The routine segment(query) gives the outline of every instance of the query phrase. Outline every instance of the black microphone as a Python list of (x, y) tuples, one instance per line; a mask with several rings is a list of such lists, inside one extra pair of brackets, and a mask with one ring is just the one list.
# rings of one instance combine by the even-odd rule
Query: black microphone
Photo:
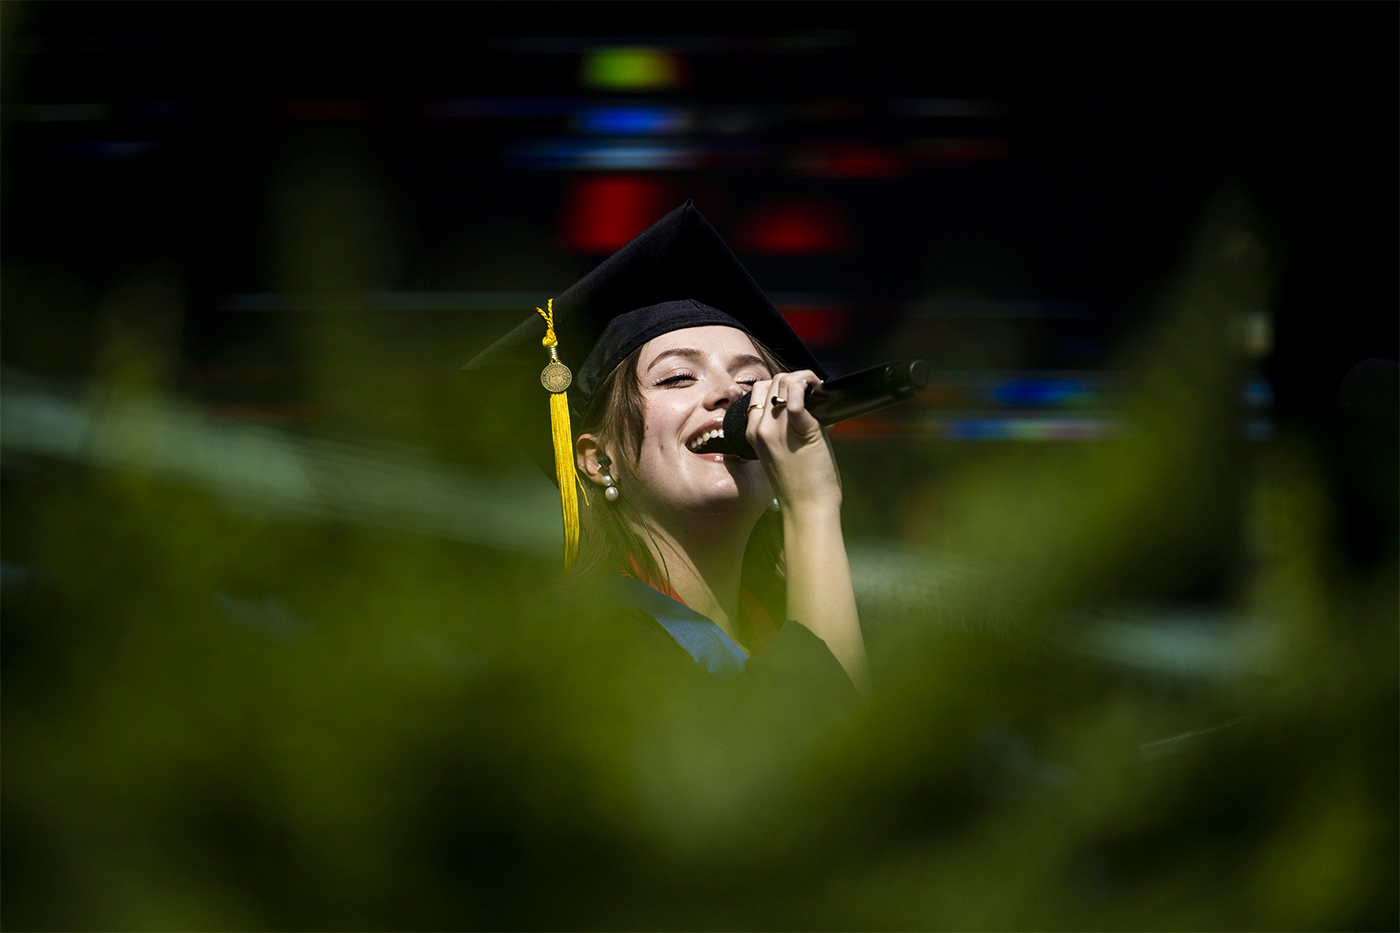
[[(927, 361), (920, 359), (893, 361), (828, 380), (818, 386), (809, 387), (804, 395), (806, 409), (824, 426), (892, 405), (909, 398), (927, 385), (929, 370)], [(746, 438), (751, 393), (747, 393), (729, 405), (723, 421), (723, 436), (712, 438), (698, 448), (699, 453), (731, 453), (750, 460), (757, 459), (756, 453)]]

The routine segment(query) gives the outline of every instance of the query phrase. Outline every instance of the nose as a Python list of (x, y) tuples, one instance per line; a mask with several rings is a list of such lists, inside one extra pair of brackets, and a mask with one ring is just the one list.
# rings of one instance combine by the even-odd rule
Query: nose
[(726, 410), (729, 406), (744, 394), (747, 389), (742, 385), (732, 380), (718, 385), (716, 390), (708, 401), (708, 407), (712, 409)]

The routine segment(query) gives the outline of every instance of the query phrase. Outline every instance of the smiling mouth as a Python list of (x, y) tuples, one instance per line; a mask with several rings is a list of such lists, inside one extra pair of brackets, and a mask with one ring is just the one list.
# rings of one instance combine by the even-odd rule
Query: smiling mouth
[(688, 449), (697, 454), (726, 453), (730, 452), (724, 441), (724, 430), (722, 426), (703, 433), (687, 443)]

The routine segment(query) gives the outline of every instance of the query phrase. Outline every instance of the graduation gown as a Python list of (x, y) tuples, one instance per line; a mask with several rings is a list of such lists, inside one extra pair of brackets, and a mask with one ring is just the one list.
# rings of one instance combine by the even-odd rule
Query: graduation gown
[(616, 574), (608, 594), (630, 619), (650, 631), (658, 653), (671, 653), (679, 663), (678, 647), (697, 666), (719, 680), (729, 680), (747, 674), (750, 679), (809, 680), (823, 692), (851, 699), (859, 698), (848, 676), (822, 640), (800, 623), (788, 622), (777, 628), (777, 633), (762, 650), (751, 656), (713, 621), (677, 600), (630, 576)]

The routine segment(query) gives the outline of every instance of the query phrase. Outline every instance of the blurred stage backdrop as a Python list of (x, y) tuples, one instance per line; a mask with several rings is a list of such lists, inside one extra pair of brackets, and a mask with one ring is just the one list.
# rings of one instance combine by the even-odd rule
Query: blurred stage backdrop
[[(3, 345), (3, 924), (10, 929), (712, 928), (1045, 929), (1396, 929), (1398, 909), (1395, 371), (1375, 363), (1337, 396), (1355, 363), (1397, 356), (1396, 6), (1330, 6), (57, 4), (3, 3)], [(656, 684), (626, 666), (626, 639), (581, 606), (550, 607), (561, 545), (556, 494), (458, 384), (457, 366), (687, 197), (717, 225), (798, 331), (836, 372), (910, 355), (932, 361), (934, 383), (913, 403), (836, 428), (853, 571), (879, 690), (865, 709), (795, 691)]]

